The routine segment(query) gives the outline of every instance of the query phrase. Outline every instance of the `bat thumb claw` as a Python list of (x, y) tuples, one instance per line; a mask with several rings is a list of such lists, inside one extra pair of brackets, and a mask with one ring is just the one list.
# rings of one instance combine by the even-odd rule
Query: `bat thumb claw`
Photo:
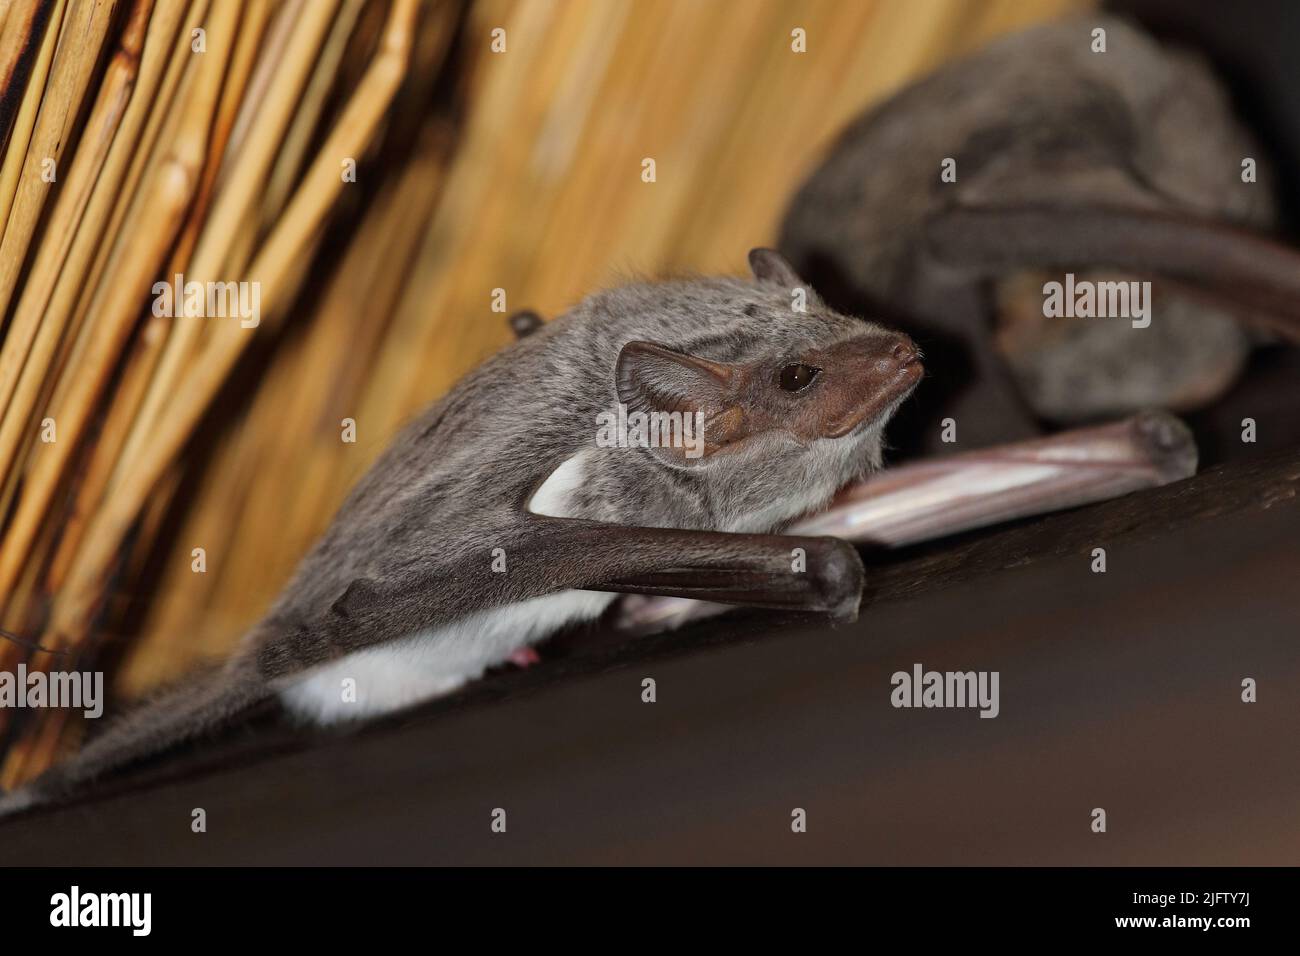
[(820, 608), (830, 615), (837, 622), (849, 623), (856, 620), (865, 578), (864, 567), (856, 549), (849, 543), (837, 538), (821, 538), (815, 555), (811, 550), (808, 556), (811, 571), (813, 562), (817, 562), (816, 578)]
[(1198, 452), (1194, 437), (1189, 427), (1174, 415), (1162, 410), (1146, 410), (1134, 416), (1132, 428), (1138, 440), (1148, 453), (1151, 461), (1166, 481), (1178, 480), (1195, 474), (1198, 461)]

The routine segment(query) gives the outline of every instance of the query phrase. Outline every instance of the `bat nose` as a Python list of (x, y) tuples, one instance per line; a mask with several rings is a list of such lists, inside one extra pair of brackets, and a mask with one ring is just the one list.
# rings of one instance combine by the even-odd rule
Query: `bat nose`
[(900, 336), (893, 347), (890, 355), (900, 368), (905, 368), (919, 362), (921, 357), (920, 351), (912, 340), (905, 336)]
[(873, 338), (867, 346), (867, 356), (873, 373), (883, 379), (892, 381), (893, 377), (903, 372), (914, 374), (920, 371), (921, 352), (914, 342), (907, 336), (900, 333), (890, 333), (886, 338)]

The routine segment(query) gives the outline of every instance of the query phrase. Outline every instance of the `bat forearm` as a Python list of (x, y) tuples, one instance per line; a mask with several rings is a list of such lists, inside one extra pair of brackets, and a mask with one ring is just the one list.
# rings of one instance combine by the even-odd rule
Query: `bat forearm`
[[(1020, 518), (1088, 504), (1188, 477), (1195, 472), (1197, 453), (1190, 431), (1176, 417), (1162, 412), (1148, 412), (1115, 423), (1063, 432), (1049, 437), (997, 446), (886, 470), (873, 478), (844, 490), (826, 511), (796, 522), (789, 531), (805, 535), (828, 535), (880, 547), (898, 547)], [(669, 627), (722, 611), (724, 606), (693, 601), (651, 598), (627, 602), (620, 623), (628, 628)]]
[(861, 560), (852, 546), (836, 538), (741, 534), (628, 526), (528, 514), (524, 516), (517, 543), (502, 549), (503, 563), (495, 568), (486, 549), (482, 562), (458, 561), (454, 567), (411, 565), (383, 576), (354, 579), (331, 605), (323, 620), (297, 621), (287, 616), (266, 622), (267, 639), (255, 643), (256, 667), (265, 680), (275, 680), (374, 645), (439, 627), (471, 614), (570, 589), (674, 595), (735, 604), (828, 613), (841, 620), (855, 618), (864, 578)]
[(578, 549), (593, 570), (578, 588), (683, 597), (733, 604), (828, 613), (839, 619), (855, 618), (864, 578), (861, 562), (853, 548), (834, 538), (780, 535), (764, 535), (602, 525), (591, 525), (569, 546)]
[(1014, 519), (1095, 502), (1187, 477), (1195, 473), (1197, 453), (1190, 431), (1174, 415), (1149, 411), (1115, 423), (1066, 431), (1047, 437), (958, 454), (888, 470), (841, 493), (826, 511), (802, 520), (791, 527), (791, 533), (832, 535), (860, 543), (894, 548)]

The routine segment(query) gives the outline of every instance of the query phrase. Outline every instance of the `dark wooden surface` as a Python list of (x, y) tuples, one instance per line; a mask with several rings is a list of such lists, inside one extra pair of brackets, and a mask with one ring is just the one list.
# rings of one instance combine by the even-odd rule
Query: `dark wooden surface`
[[(1300, 863), (1300, 499), (1300, 451), (1217, 467), (1187, 482), (1080, 510), (903, 552), (867, 556), (871, 583), (859, 623), (834, 630), (808, 619), (739, 612), (671, 634), (635, 639), (594, 631), (566, 635), (545, 649), (542, 667), (494, 675), (461, 695), (352, 735), (306, 735), (264, 716), (209, 746), (117, 779), (80, 803), (0, 824), (0, 862), (34, 864), (233, 863), (473, 863), (1290, 864)], [(918, 663), (936, 670), (999, 670), (1002, 714), (989, 721), (972, 710), (905, 710), (890, 706), (890, 675)], [(1108, 573), (1090, 572), (1090, 550), (1107, 548)], [(1107, 809), (1108, 833), (1089, 831), (1093, 807)], [(808, 833), (789, 830), (794, 806), (808, 810)], [(1243, 677), (1258, 681), (1258, 703), (1240, 702)], [(641, 703), (643, 677), (657, 680), (658, 703)], [(207, 810), (208, 833), (189, 830), (194, 807)], [(507, 810), (507, 833), (490, 832), (490, 813)]]

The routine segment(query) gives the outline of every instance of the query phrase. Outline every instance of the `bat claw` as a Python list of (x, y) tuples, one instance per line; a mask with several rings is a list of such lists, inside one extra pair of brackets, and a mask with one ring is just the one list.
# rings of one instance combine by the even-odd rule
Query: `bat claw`
[(1175, 416), (1163, 410), (1146, 410), (1134, 417), (1132, 426), (1138, 438), (1150, 451), (1152, 460), (1164, 476), (1171, 480), (1188, 477), (1196, 472), (1198, 456), (1195, 440), (1189, 427)]

